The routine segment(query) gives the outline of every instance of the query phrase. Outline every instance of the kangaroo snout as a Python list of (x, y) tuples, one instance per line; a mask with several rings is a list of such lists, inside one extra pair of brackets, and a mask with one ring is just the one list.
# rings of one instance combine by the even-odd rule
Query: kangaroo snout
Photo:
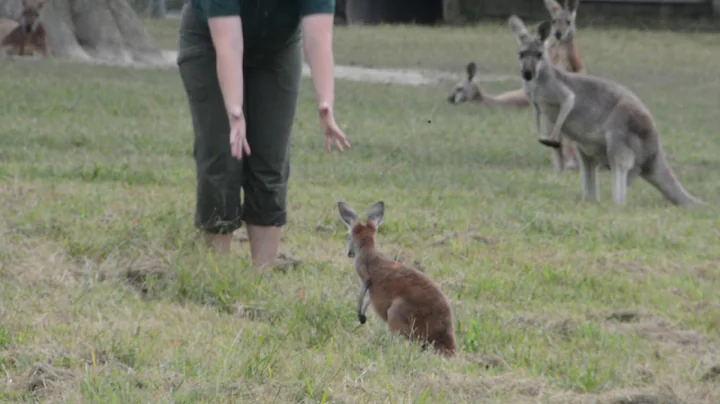
[(560, 31), (556, 31), (554, 35), (557, 40), (560, 40), (562, 35)]
[(522, 76), (525, 81), (531, 81), (533, 77), (533, 75), (531, 71), (529, 70), (523, 70), (522, 72)]

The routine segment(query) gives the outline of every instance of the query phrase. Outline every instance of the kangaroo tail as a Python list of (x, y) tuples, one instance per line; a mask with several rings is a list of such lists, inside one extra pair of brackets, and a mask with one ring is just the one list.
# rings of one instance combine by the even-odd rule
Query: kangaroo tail
[(648, 170), (642, 175), (646, 180), (663, 194), (673, 205), (692, 207), (705, 205), (705, 202), (691, 195), (681, 184), (676, 177), (661, 148), (648, 165)]

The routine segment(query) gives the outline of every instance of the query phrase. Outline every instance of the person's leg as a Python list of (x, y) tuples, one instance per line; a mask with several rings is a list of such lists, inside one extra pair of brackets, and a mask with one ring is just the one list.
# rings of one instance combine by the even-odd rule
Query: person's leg
[(283, 227), (287, 219), (286, 203), (288, 182), (290, 171), (290, 135), (292, 130), (302, 73), (302, 60), (300, 43), (296, 42), (275, 54), (246, 61), (245, 74), (247, 135), (252, 155), (243, 159), (244, 167), (243, 189), (244, 193), (243, 219), (246, 223), (253, 265), (257, 268), (268, 268), (276, 265)]
[(241, 184), (242, 164), (231, 156), (229, 141), (229, 123), (216, 73), (215, 55), (207, 26), (200, 23), (189, 4), (184, 7), (180, 31), (178, 62), (179, 70), (189, 104), (195, 138), (193, 153), (196, 164), (196, 208), (194, 221), (196, 227), (204, 231), (205, 243), (218, 252), (229, 252), (233, 233), (241, 224), (240, 188)]

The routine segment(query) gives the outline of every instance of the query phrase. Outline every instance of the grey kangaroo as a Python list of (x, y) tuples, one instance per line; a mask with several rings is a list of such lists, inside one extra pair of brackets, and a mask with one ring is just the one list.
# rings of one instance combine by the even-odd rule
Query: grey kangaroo
[(607, 79), (592, 75), (567, 72), (552, 65), (543, 44), (551, 32), (551, 21), (544, 21), (538, 25), (536, 34), (530, 34), (520, 18), (512, 14), (508, 21), (510, 28), (517, 37), (523, 86), (534, 110), (536, 130), (540, 133), (540, 118), (542, 114), (552, 125), (554, 129), (540, 142), (551, 147), (560, 147), (560, 131), (577, 144), (580, 160), (583, 196), (587, 200), (599, 200), (597, 174), (598, 167), (609, 168), (613, 182), (612, 195), (614, 203), (620, 205), (626, 204), (627, 189), (639, 175), (656, 188), (674, 205), (697, 206), (706, 204), (689, 194), (678, 181), (667, 161), (660, 142), (660, 134), (648, 109), (636, 95), (622, 85)]

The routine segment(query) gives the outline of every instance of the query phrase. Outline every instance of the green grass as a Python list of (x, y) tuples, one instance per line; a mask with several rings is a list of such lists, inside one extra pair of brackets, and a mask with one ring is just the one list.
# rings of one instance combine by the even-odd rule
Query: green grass
[[(326, 155), (316, 117), (311, 82), (304, 80), (293, 140), (290, 215), (282, 249), (304, 261), (300, 270), (263, 276), (248, 268), (247, 245), (237, 241), (232, 258), (212, 258), (197, 245), (193, 227), (194, 187), (191, 123), (179, 77), (174, 70), (138, 70), (34, 61), (5, 63), (0, 81), (3, 122), (0, 140), (0, 203), (3, 209), (0, 250), (0, 400), (15, 401), (132, 403), (136, 402), (533, 403), (587, 402), (630, 403), (621, 397), (643, 392), (662, 402), (715, 403), (720, 399), (718, 383), (701, 379), (720, 359), (720, 249), (718, 143), (720, 75), (720, 45), (708, 35), (589, 30), (580, 32), (581, 51), (592, 72), (617, 79), (635, 90), (651, 108), (663, 133), (663, 144), (683, 185), (712, 206), (692, 211), (671, 207), (650, 185), (637, 181), (624, 208), (611, 205), (608, 173), (601, 174), (601, 204), (581, 203), (579, 173), (553, 176), (548, 149), (535, 142), (529, 112), (487, 111), (473, 105), (448, 106), (448, 85), (409, 87), (337, 81), (337, 117), (354, 146), (345, 155)], [(409, 262), (418, 261), (452, 299), (461, 353), (447, 361), (404, 341), (390, 338), (385, 324), (372, 312), (366, 325), (358, 327), (354, 307), (359, 281), (344, 250), (346, 241), (334, 202), (344, 200), (362, 212), (379, 198), (386, 202), (387, 214), (378, 238), (382, 249)], [(515, 72), (515, 43), (507, 27), (481, 26), (473, 28), (432, 30), (406, 27), (336, 28), (337, 62), (381, 66), (420, 66), (459, 71), (473, 53), (486, 73)], [(156, 37), (172, 43), (176, 25), (150, 28)], [(495, 90), (515, 88), (517, 81), (488, 85)]]

